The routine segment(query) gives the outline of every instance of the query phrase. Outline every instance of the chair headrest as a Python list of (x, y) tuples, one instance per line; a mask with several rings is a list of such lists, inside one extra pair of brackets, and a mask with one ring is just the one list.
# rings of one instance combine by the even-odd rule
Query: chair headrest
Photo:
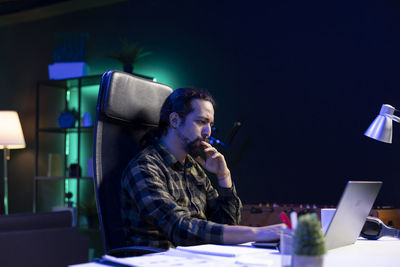
[(98, 111), (107, 117), (127, 122), (131, 122), (149, 125), (158, 125), (160, 109), (164, 101), (171, 94), (172, 89), (166, 85), (155, 82), (126, 73), (113, 70), (115, 71), (109, 71), (103, 74), (100, 87), (100, 96), (98, 106)]

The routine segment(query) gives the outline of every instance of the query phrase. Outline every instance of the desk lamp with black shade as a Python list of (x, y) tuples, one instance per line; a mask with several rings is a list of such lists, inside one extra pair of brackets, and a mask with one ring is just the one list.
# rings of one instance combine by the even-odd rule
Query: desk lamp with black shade
[[(400, 117), (395, 116), (393, 112), (398, 111), (392, 106), (387, 104), (383, 104), (379, 114), (372, 123), (364, 134), (365, 135), (376, 140), (387, 143), (392, 143), (392, 131), (393, 125), (392, 121), (400, 123)], [(400, 238), (400, 231), (396, 229), (386, 226), (379, 218), (368, 217), (361, 232), (361, 234), (364, 238), (376, 240), (383, 236), (390, 236)]]
[(21, 125), (17, 111), (0, 111), (0, 149), (4, 149), (3, 158), (4, 178), (3, 183), (4, 181), (4, 210), (6, 215), (8, 215), (8, 184), (7, 165), (7, 161), (10, 160), (10, 149), (20, 149), (25, 148), (25, 141)]

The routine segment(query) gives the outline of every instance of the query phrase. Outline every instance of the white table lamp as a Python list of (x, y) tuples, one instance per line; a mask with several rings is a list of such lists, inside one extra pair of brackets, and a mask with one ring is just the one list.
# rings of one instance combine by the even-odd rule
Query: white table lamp
[(16, 111), (0, 111), (0, 149), (4, 150), (4, 204), (5, 214), (8, 214), (8, 185), (7, 166), (7, 162), (10, 158), (10, 149), (22, 149), (26, 146), (24, 137), (18, 114)]
[(397, 110), (392, 106), (387, 104), (383, 104), (381, 108), (380, 113), (372, 123), (364, 134), (365, 135), (376, 140), (381, 141), (387, 143), (392, 143), (392, 121), (400, 122), (400, 118), (394, 115), (394, 112)]

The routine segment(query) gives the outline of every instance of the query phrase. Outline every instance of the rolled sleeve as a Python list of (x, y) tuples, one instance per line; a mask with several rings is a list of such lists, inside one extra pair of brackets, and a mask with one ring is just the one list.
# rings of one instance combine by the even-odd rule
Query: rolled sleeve
[(235, 198), (236, 194), (236, 190), (234, 185), (230, 188), (226, 188), (220, 187), (219, 186), (218, 191), (221, 197), (230, 197)]
[(241, 209), (242, 205), (241, 201), (236, 192), (235, 184), (230, 188), (226, 188), (218, 187), (218, 193), (216, 198), (209, 198), (210, 213), (209, 218), (213, 221), (219, 223), (233, 225), (237, 225), (240, 223), (241, 215)]
[(191, 245), (195, 244), (208, 243), (221, 244), (223, 241), (223, 230), (224, 228), (222, 224), (215, 223), (208, 221), (194, 218), (182, 217), (178, 224), (176, 224), (176, 227), (171, 236), (175, 244), (180, 245)]

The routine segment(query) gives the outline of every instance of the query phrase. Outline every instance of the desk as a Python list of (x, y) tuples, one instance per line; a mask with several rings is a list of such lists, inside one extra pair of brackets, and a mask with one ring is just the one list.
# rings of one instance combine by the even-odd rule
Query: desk
[[(383, 238), (377, 241), (372, 241), (361, 239), (357, 240), (355, 244), (331, 250), (326, 254), (324, 262), (324, 267), (352, 267), (363, 266), (367, 267), (371, 266), (388, 267), (400, 266), (399, 262), (400, 246), (400, 240), (392, 238)], [(168, 252), (153, 254), (143, 257), (151, 257), (155, 260), (165, 259), (165, 262), (172, 262), (172, 264), (152, 264), (152, 266), (173, 266), (177, 264), (189, 266), (222, 266), (226, 267), (253, 266), (281, 267), (280, 255), (277, 251), (260, 249), (255, 249), (254, 253), (233, 257), (208, 256), (175, 250), (171, 250)], [(88, 263), (86, 264), (74, 265), (70, 267), (104, 267), (105, 265), (94, 263)], [(253, 265), (249, 262), (246, 264), (245, 260), (254, 260)], [(249, 247), (251, 244), (244, 244), (240, 247)], [(237, 246), (228, 246), (234, 251)], [(140, 264), (136, 266), (149, 266), (149, 264)], [(182, 257), (182, 260), (176, 261), (177, 257)], [(194, 262), (193, 259), (199, 259), (198, 262)], [(266, 263), (263, 265), (254, 263)]]
[(400, 240), (393, 238), (384, 237), (377, 241), (373, 241), (362, 239), (357, 240), (355, 244), (335, 249), (329, 251), (325, 257), (325, 262), (324, 267), (351, 266), (389, 266), (400, 266)]

